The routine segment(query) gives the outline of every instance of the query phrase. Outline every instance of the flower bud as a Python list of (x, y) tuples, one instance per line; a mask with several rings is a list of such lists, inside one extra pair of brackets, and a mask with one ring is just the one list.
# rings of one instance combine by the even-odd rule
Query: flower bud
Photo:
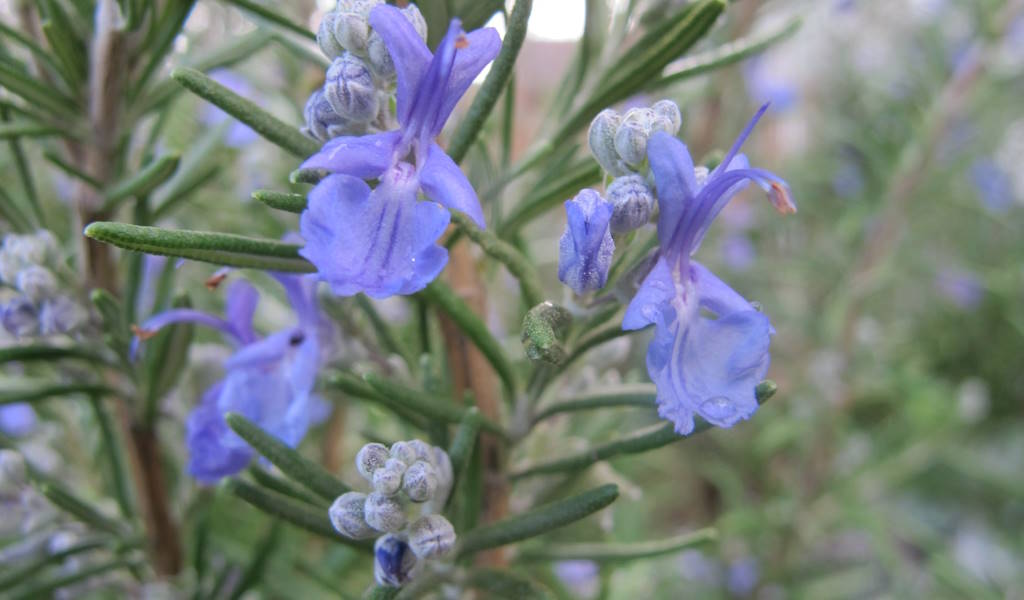
[(679, 132), (682, 122), (682, 115), (676, 103), (670, 100), (661, 100), (652, 105), (651, 109), (656, 117), (656, 128), (663, 130), (674, 136)]
[(39, 265), (44, 264), (57, 255), (57, 243), (52, 233), (42, 228), (33, 234), (20, 235), (14, 234), (9, 235), (4, 238), (3, 250), (23, 266), (34, 264)]
[(396, 77), (395, 67), (389, 52), (382, 38), (376, 32), (372, 32), (369, 37), (366, 50), (369, 67), (375, 76), (382, 81), (392, 83)]
[(388, 496), (392, 496), (398, 493), (402, 487), (403, 475), (406, 470), (406, 464), (400, 460), (394, 459), (388, 459), (383, 467), (376, 470), (373, 474), (373, 480), (372, 480), (374, 491)]
[(572, 319), (571, 315), (568, 310), (551, 302), (545, 301), (530, 309), (525, 316), (523, 321), (521, 338), (526, 354), (531, 360), (542, 361), (557, 365), (561, 363), (568, 357), (562, 345)]
[(386, 532), (398, 532), (406, 526), (406, 518), (400, 502), (396, 498), (375, 492), (366, 497), (364, 516), (367, 523), (376, 530)]
[(330, 59), (334, 59), (340, 56), (345, 52), (345, 48), (339, 43), (335, 34), (335, 27), (340, 13), (335, 11), (331, 11), (324, 14), (317, 32), (316, 40), (319, 47), (324, 54)]
[(39, 323), (37, 311), (31, 302), (26, 297), (16, 297), (3, 307), (0, 316), (3, 327), (12, 335), (17, 338), (34, 335), (39, 332)]
[(27, 485), (27, 469), (24, 459), (21, 454), (12, 450), (4, 449), (0, 451), (0, 497), (9, 496), (19, 493), (24, 486)]
[(435, 469), (430, 463), (420, 460), (409, 467), (404, 474), (402, 488), (411, 501), (419, 503), (426, 502), (432, 498), (438, 487), (438, 477)]
[(325, 97), (322, 89), (318, 89), (312, 93), (305, 106), (304, 115), (306, 124), (303, 128), (303, 133), (319, 141), (324, 142), (341, 135), (358, 133), (357, 127), (341, 116), (337, 114)]
[(41, 335), (70, 334), (77, 330), (87, 323), (89, 319), (89, 311), (69, 297), (61, 295), (44, 301), (39, 312), (39, 326)]
[(399, 460), (407, 466), (412, 465), (417, 459), (416, 451), (410, 443), (405, 441), (399, 441), (392, 444), (390, 451), (390, 457), (393, 459)]
[(563, 282), (579, 294), (600, 289), (606, 283), (615, 246), (610, 233), (609, 224), (613, 207), (592, 189), (584, 189), (574, 198), (565, 202), (568, 220), (564, 233), (560, 239), (558, 277)]
[(418, 8), (415, 4), (409, 4), (400, 10), (407, 20), (408, 20), (422, 40), (426, 43), (428, 32), (428, 27), (424, 17)]
[(628, 168), (622, 163), (615, 149), (615, 133), (621, 122), (621, 117), (613, 109), (604, 109), (592, 121), (588, 134), (588, 140), (590, 149), (595, 158), (605, 171), (615, 176), (625, 175), (629, 172)]
[(453, 525), (444, 517), (438, 514), (421, 516), (410, 526), (408, 544), (414, 554), (421, 559), (440, 557), (451, 551), (455, 544), (456, 534)]
[(410, 550), (409, 545), (398, 536), (389, 534), (381, 537), (374, 544), (374, 573), (376, 581), (383, 586), (399, 587), (409, 582), (417, 572), (420, 564), (415, 554)]
[(57, 285), (56, 279), (50, 270), (45, 267), (37, 265), (30, 265), (19, 271), (15, 278), (15, 286), (19, 290), (32, 302), (37, 303), (51, 296), (55, 293)]
[(408, 441), (408, 443), (415, 453), (416, 460), (426, 462), (429, 464), (433, 464), (433, 449), (430, 445), (423, 441), (418, 439)]
[[(438, 479), (438, 491), (450, 488), (454, 481), (454, 472), (452, 463), (449, 456), (446, 451), (436, 445), (433, 449), (434, 460), (433, 461)], [(443, 500), (447, 500), (446, 496)]]
[(629, 110), (623, 118), (615, 133), (614, 146), (619, 157), (628, 164), (634, 167), (642, 165), (646, 160), (646, 153), (647, 143), (650, 136), (655, 118), (653, 110), (646, 108), (635, 108)]
[(341, 0), (336, 9), (336, 17), (333, 24), (334, 30), (334, 36), (338, 44), (349, 51), (361, 55), (365, 55), (370, 31), (368, 20), (369, 13), (376, 5), (381, 4), (384, 0)]
[(652, 191), (644, 178), (639, 175), (630, 175), (616, 178), (607, 189), (607, 197), (613, 208), (610, 227), (612, 233), (626, 233), (634, 230), (648, 223), (654, 205), (654, 196)]
[(323, 90), (325, 98), (337, 114), (349, 121), (369, 122), (378, 115), (378, 95), (370, 72), (363, 60), (350, 53), (346, 53), (340, 57), (335, 59), (327, 71)]
[(344, 536), (354, 539), (365, 539), (376, 536), (377, 532), (367, 522), (364, 515), (367, 495), (356, 492), (349, 492), (340, 496), (333, 502), (328, 511), (329, 519), (336, 530)]
[(363, 446), (356, 455), (356, 466), (359, 473), (366, 479), (372, 482), (374, 472), (378, 469), (384, 466), (389, 457), (389, 453), (387, 447), (382, 444), (376, 443), (370, 443)]

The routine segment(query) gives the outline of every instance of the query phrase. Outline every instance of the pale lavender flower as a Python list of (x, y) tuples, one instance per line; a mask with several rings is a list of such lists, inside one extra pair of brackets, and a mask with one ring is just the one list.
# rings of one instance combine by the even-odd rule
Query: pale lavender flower
[(974, 161), (970, 168), (970, 179), (982, 201), (983, 206), (993, 214), (1004, 214), (1008, 212), (1013, 203), (1013, 186), (1010, 177), (994, 160), (986, 158), (979, 158)]
[(984, 298), (984, 284), (978, 276), (966, 270), (949, 267), (939, 271), (935, 278), (935, 287), (942, 296), (961, 309), (968, 310), (976, 308)]
[[(673, 422), (678, 433), (687, 434), (694, 429), (695, 414), (716, 426), (727, 427), (751, 416), (758, 406), (753, 389), (767, 374), (769, 360), (768, 345), (774, 331), (767, 317), (703, 266), (691, 259), (712, 221), (733, 196), (753, 180), (767, 191), (773, 204), (782, 213), (796, 212), (784, 181), (768, 171), (749, 167), (747, 159), (737, 151), (767, 108), (765, 104), (746, 127), (720, 165), (698, 184), (692, 160), (683, 142), (661, 131), (653, 134), (648, 145), (648, 156), (655, 179), (659, 201), (658, 233), (661, 255), (628, 307), (623, 322), (623, 329), (639, 329), (654, 323), (657, 332), (647, 351), (647, 371), (656, 385), (659, 415)], [(706, 318), (701, 312), (712, 313), (716, 318)]]
[[(309, 207), (301, 217), (301, 231), (306, 243), (301, 253), (317, 267), (320, 276), (341, 296), (361, 292), (379, 298), (418, 291), (434, 279), (447, 262), (447, 251), (435, 243), (450, 220), (442, 206), (463, 211), (482, 227), (485, 223), (477, 195), (461, 170), (434, 140), (441, 131), (451, 111), (479, 72), (496, 56), (502, 42), (493, 28), (464, 33), (458, 20), (453, 20), (433, 56), (416, 30), (399, 9), (381, 4), (370, 12), (369, 22), (387, 47), (396, 69), (398, 129), (373, 135), (334, 138), (302, 166), (331, 172), (311, 193)], [(378, 179), (382, 183), (372, 191), (358, 179)], [(418, 202), (417, 193), (422, 192), (431, 202)]]
[(24, 403), (14, 403), (8, 404), (0, 405), (0, 432), (8, 436), (15, 437), (23, 437), (32, 433), (38, 425), (38, 418), (36, 413), (30, 404)]
[(567, 217), (567, 225), (560, 240), (558, 278), (578, 294), (599, 289), (604, 286), (607, 280), (615, 245), (610, 233), (610, 223), (613, 213), (613, 206), (592, 189), (583, 189), (575, 197), (565, 202)]

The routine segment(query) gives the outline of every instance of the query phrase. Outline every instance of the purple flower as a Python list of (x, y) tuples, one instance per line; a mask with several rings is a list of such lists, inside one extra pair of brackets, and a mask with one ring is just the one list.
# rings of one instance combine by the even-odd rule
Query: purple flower
[[(720, 165), (698, 184), (692, 160), (684, 143), (663, 132), (654, 133), (648, 145), (648, 156), (656, 183), (660, 208), (657, 227), (660, 246), (659, 258), (628, 307), (623, 322), (623, 329), (639, 329), (653, 323), (657, 330), (647, 352), (647, 371), (656, 385), (659, 415), (674, 422), (677, 433), (686, 434), (693, 430), (695, 414), (720, 427), (728, 427), (752, 415), (758, 406), (753, 388), (765, 377), (769, 364), (768, 341), (774, 332), (767, 317), (703, 266), (691, 259), (712, 221), (732, 197), (752, 181), (766, 189), (774, 206), (782, 213), (796, 212), (785, 183), (769, 171), (749, 167), (746, 157), (737, 151), (767, 108), (765, 104), (746, 127)], [(714, 320), (701, 315), (705, 311), (715, 316)]]
[(969, 310), (978, 306), (984, 296), (984, 284), (975, 274), (961, 269), (951, 268), (944, 268), (935, 276), (935, 285), (940, 294), (959, 308)]
[(30, 404), (26, 403), (11, 403), (13, 404), (0, 405), (0, 432), (12, 437), (23, 437), (29, 434), (36, 428), (38, 421), (36, 413)]
[(986, 209), (995, 214), (1004, 214), (1008, 212), (1013, 203), (1013, 194), (1012, 183), (1008, 174), (994, 161), (990, 159), (976, 159), (970, 168), (970, 175), (971, 181), (978, 193)]
[(224, 319), (194, 309), (172, 309), (151, 318), (139, 328), (140, 338), (148, 338), (165, 325), (184, 322), (198, 323), (219, 330), (236, 345), (237, 351), (225, 362), (226, 376), (204, 393), (198, 406), (189, 414), (186, 424), (186, 443), (190, 452), (188, 472), (201, 482), (211, 482), (239, 471), (249, 463), (254, 454), (253, 450), (226, 425), (223, 416), (229, 412), (238, 412), (291, 446), (297, 445), (310, 425), (320, 418), (320, 400), (313, 395), (316, 373), (321, 363), (322, 323), (315, 300), (315, 280), (308, 277), (274, 275), (284, 288), (298, 319), (297, 324), (262, 338), (253, 330), (252, 321), (259, 295), (255, 288), (243, 281), (236, 281), (228, 288)]
[(613, 213), (613, 206), (592, 189), (583, 189), (576, 197), (565, 202), (568, 223), (560, 240), (558, 278), (578, 294), (599, 289), (606, 283), (615, 246), (610, 231), (610, 223)]
[[(301, 253), (317, 267), (319, 274), (339, 296), (363, 292), (377, 298), (416, 292), (436, 277), (447, 261), (447, 251), (436, 244), (450, 217), (438, 204), (467, 213), (479, 226), (484, 226), (483, 213), (474, 189), (452, 159), (433, 140), (441, 131), (453, 108), (477, 75), (496, 55), (502, 42), (493, 28), (464, 33), (458, 20), (452, 21), (434, 56), (399, 9), (381, 4), (370, 11), (370, 23), (386, 44), (397, 71), (397, 111), (399, 129), (360, 137), (335, 137), (303, 164), (303, 168), (323, 169), (336, 175), (327, 177), (311, 192), (309, 207), (301, 217), (301, 232), (307, 243)], [(378, 179), (382, 183), (372, 191), (357, 179)], [(433, 202), (418, 202), (417, 193), (421, 192)]]

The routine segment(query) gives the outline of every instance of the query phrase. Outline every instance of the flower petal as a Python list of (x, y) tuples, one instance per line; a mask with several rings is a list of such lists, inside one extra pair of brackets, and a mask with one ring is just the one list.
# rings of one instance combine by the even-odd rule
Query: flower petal
[(694, 164), (686, 146), (683, 142), (664, 131), (657, 131), (650, 137), (647, 147), (648, 156), (658, 193), (659, 214), (657, 230), (663, 249), (682, 252), (684, 249), (677, 248), (680, 231), (688, 227), (694, 208), (694, 200), (698, 187), (694, 172)]
[(437, 204), (417, 201), (415, 172), (411, 165), (401, 163), (383, 175), (380, 185), (368, 195), (351, 185), (340, 185), (329, 177), (320, 183), (310, 195), (309, 207), (302, 215), (300, 226), (307, 243), (300, 253), (317, 266), (321, 278), (329, 283), (336, 294), (348, 296), (361, 292), (376, 298), (412, 293), (421, 289), (434, 279), (447, 262), (447, 251), (435, 244), (449, 222), (450, 214)]
[(401, 138), (401, 130), (395, 130), (383, 133), (360, 136), (344, 136), (335, 138), (327, 142), (320, 150), (301, 165), (302, 169), (322, 169), (335, 173), (366, 179), (378, 178), (393, 163), (396, 147)]
[(641, 329), (651, 324), (663, 324), (665, 320), (665, 309), (670, 309), (672, 300), (676, 294), (676, 285), (667, 261), (663, 258), (659, 258), (654, 267), (648, 274), (628, 306), (624, 315), (622, 329), (631, 330)]
[(399, 9), (392, 6), (380, 5), (370, 11), (369, 21), (374, 30), (381, 36), (392, 58), (397, 76), (397, 114), (399, 123), (406, 125), (409, 121), (409, 115), (423, 75), (432, 59), (431, 53), (416, 31)]
[(226, 320), (232, 324), (241, 339), (242, 343), (250, 343), (257, 338), (252, 326), (256, 307), (259, 300), (259, 291), (245, 280), (237, 280), (232, 282), (226, 294), (225, 307)]
[(420, 184), (426, 197), (437, 202), (446, 207), (464, 212), (482, 228), (486, 227), (482, 209), (475, 190), (461, 170), (437, 143), (431, 143), (428, 150), (426, 162), (420, 171)]
[(444, 97), (439, 114), (433, 128), (435, 135), (441, 131), (449, 116), (461, 98), (477, 76), (497, 55), (500, 50), (502, 42), (496, 30), (492, 28), (476, 30), (465, 35), (465, 42), (459, 42), (453, 67), (444, 92)]
[(285, 358), (290, 348), (295, 345), (294, 340), (304, 340), (304, 333), (299, 327), (292, 327), (275, 333), (256, 342), (245, 345), (225, 361), (225, 368), (229, 370), (269, 366)]
[(243, 447), (228, 447), (223, 444), (225, 437), (231, 432), (224, 421), (222, 413), (218, 410), (217, 399), (223, 387), (223, 381), (217, 383), (205, 392), (199, 405), (191, 411), (186, 420), (186, 444), (189, 450), (188, 472), (199, 481), (205, 483), (213, 483), (222, 477), (236, 473), (244, 468), (252, 458), (253, 450)]
[(697, 294), (700, 307), (712, 312), (717, 316), (723, 316), (742, 311), (756, 310), (752, 304), (715, 275), (708, 269), (695, 261), (691, 261), (690, 266), (693, 280), (696, 281)]
[(614, 208), (593, 189), (583, 189), (575, 197), (565, 202), (568, 223), (560, 240), (558, 278), (578, 294), (599, 289), (606, 284), (615, 246), (610, 231), (610, 222)]

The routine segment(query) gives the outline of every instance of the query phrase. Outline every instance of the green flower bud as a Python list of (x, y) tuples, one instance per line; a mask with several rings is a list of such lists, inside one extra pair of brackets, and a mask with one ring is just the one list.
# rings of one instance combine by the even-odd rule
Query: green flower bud
[(592, 121), (588, 134), (588, 141), (590, 149), (595, 158), (605, 171), (614, 176), (629, 174), (628, 168), (624, 165), (615, 149), (615, 134), (621, 123), (621, 117), (613, 109), (607, 109), (600, 112)]
[(391, 458), (387, 460), (384, 467), (377, 469), (373, 474), (373, 478), (372, 482), (374, 491), (388, 496), (392, 496), (396, 494), (401, 490), (402, 486), (403, 475), (406, 470), (406, 464), (399, 460)]
[(372, 482), (374, 472), (378, 469), (383, 467), (390, 456), (387, 447), (382, 444), (376, 443), (370, 443), (363, 446), (357, 454), (356, 459), (356, 466), (359, 473), (366, 479)]
[(445, 555), (453, 549), (456, 541), (456, 535), (453, 525), (443, 516), (436, 514), (420, 517), (410, 527), (408, 537), (408, 544), (414, 554), (421, 559), (437, 558)]
[(567, 355), (563, 347), (562, 342), (572, 318), (568, 310), (551, 302), (545, 301), (529, 310), (523, 320), (521, 339), (526, 353), (531, 360), (542, 361), (557, 365), (564, 361)]
[(348, 120), (362, 122), (369, 122), (377, 116), (379, 97), (371, 74), (363, 60), (350, 53), (346, 53), (335, 59), (327, 71), (323, 90), (325, 98), (338, 115)]
[(332, 504), (328, 511), (329, 519), (336, 530), (343, 535), (352, 539), (367, 539), (377, 535), (377, 531), (370, 527), (365, 518), (365, 504), (367, 495), (356, 492), (348, 492), (338, 497)]
[(411, 501), (421, 503), (430, 500), (434, 495), (438, 486), (438, 478), (436, 470), (430, 463), (420, 460), (409, 467), (404, 474), (402, 488)]
[(398, 532), (406, 526), (406, 517), (399, 499), (375, 492), (367, 496), (364, 508), (364, 516), (367, 523), (376, 530), (384, 532)]
[(607, 199), (613, 206), (613, 212), (610, 222), (610, 228), (613, 233), (626, 233), (647, 224), (650, 218), (654, 203), (654, 195), (645, 178), (639, 175), (629, 175), (615, 179), (607, 189)]

